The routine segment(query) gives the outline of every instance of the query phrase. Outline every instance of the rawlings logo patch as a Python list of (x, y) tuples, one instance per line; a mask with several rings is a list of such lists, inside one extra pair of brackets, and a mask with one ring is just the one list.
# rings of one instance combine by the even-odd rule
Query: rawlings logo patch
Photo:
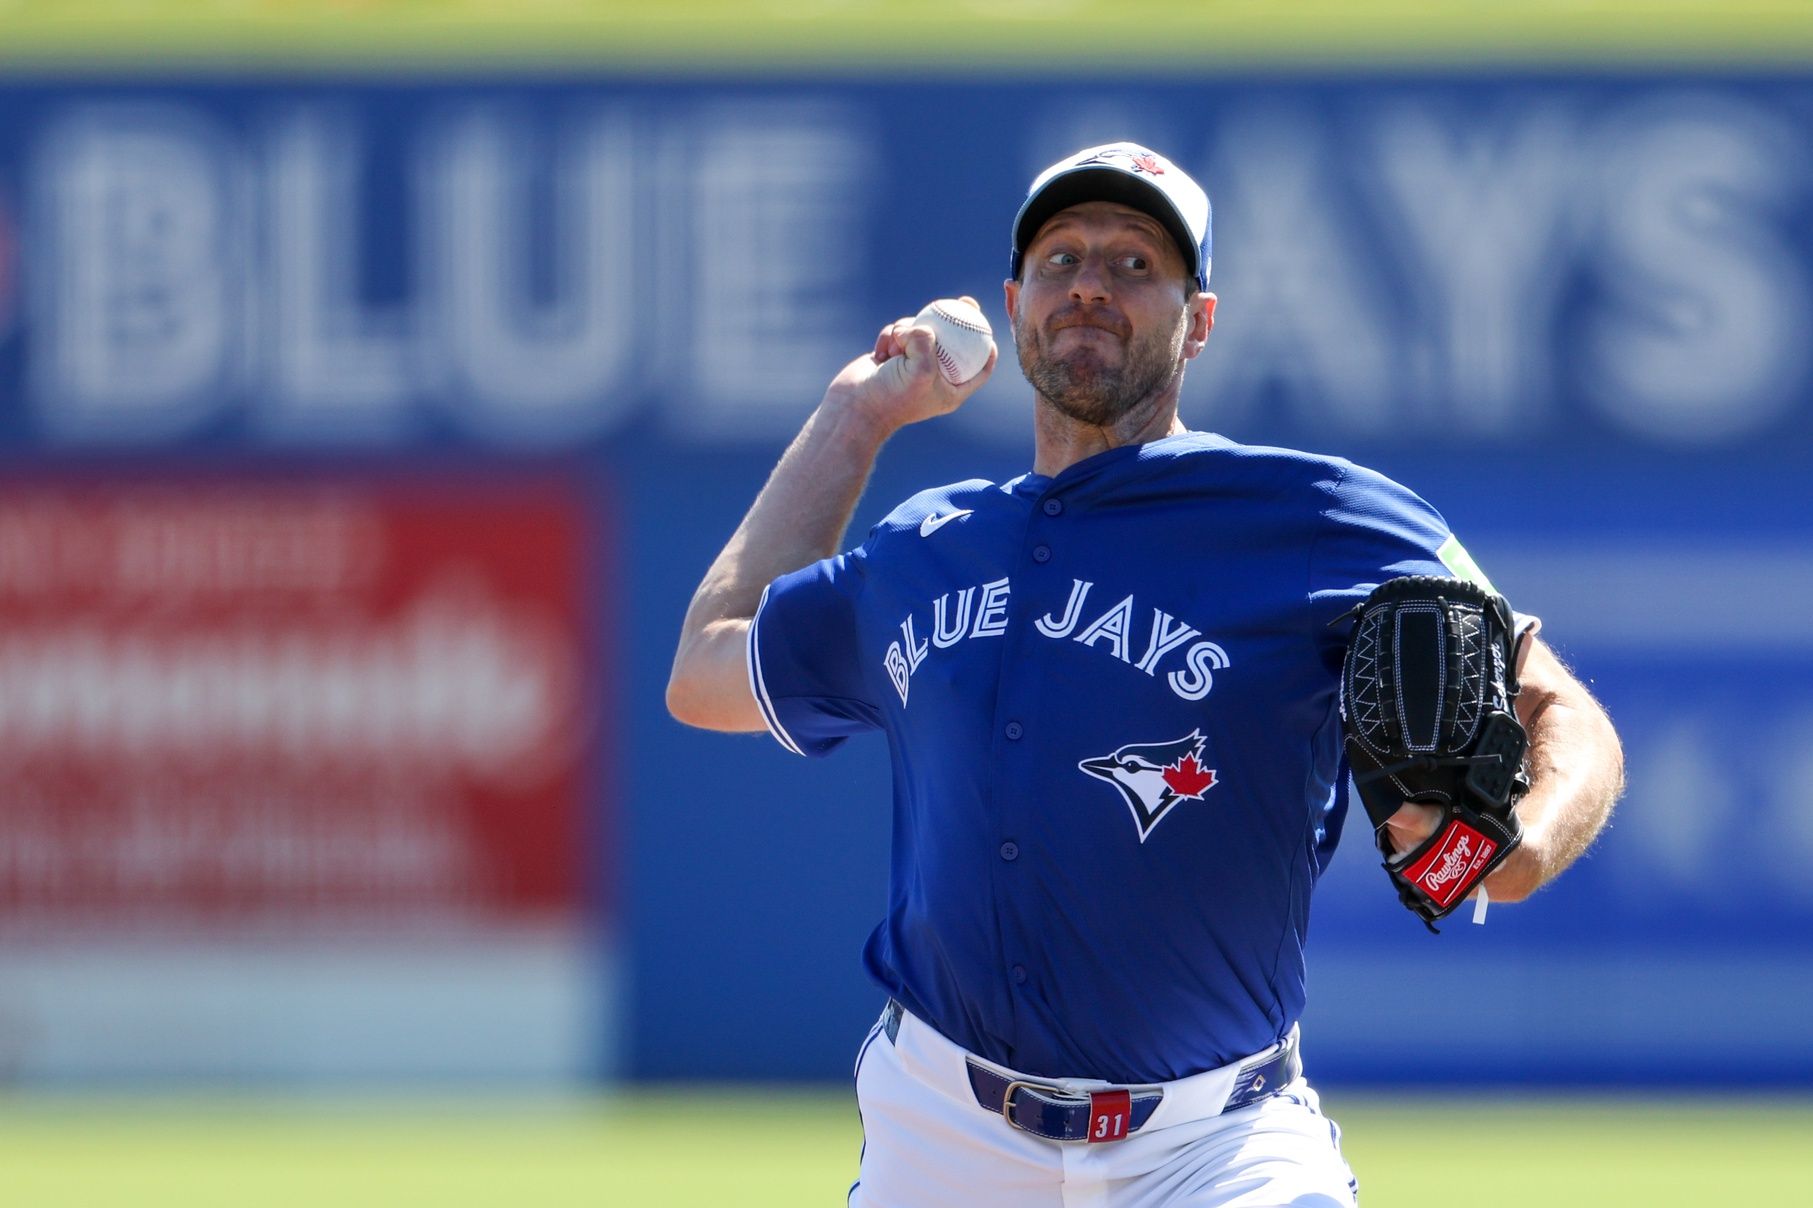
[(1442, 834), (1440, 840), (1403, 874), (1406, 879), (1416, 884), (1443, 908), (1449, 906), (1464, 888), (1470, 887), (1479, 869), (1490, 861), (1497, 848), (1495, 843), (1465, 823), (1456, 820)]
[(1077, 767), (1090, 776), (1109, 782), (1119, 792), (1132, 813), (1141, 843), (1180, 800), (1200, 800), (1218, 781), (1217, 772), (1201, 763), (1206, 740), (1198, 730), (1171, 742), (1124, 745), (1109, 756), (1082, 760)]

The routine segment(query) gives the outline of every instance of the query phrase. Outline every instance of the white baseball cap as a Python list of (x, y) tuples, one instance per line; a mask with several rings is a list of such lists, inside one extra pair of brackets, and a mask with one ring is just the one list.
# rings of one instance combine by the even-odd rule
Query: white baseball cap
[(1144, 211), (1164, 225), (1178, 245), (1201, 290), (1206, 290), (1211, 266), (1211, 205), (1205, 190), (1172, 162), (1147, 148), (1131, 142), (1120, 142), (1084, 149), (1045, 169), (1033, 182), (1014, 222), (1010, 275), (1018, 279), (1025, 249), (1045, 223), (1060, 210), (1088, 201), (1111, 201)]

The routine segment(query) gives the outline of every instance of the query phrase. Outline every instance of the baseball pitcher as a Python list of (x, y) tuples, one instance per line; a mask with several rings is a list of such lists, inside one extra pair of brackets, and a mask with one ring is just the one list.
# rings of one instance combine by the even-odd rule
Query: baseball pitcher
[(886, 1005), (857, 1057), (857, 1089), (866, 1140), (851, 1205), (1002, 1208), (1353, 1205), (1356, 1185), (1298, 1055), (1310, 896), (1342, 830), (1351, 770), (1396, 894), (1431, 928), (1465, 901), (1519, 900), (1562, 871), (1602, 828), (1623, 781), (1619, 743), (1602, 709), (1480, 574), (1439, 513), (1403, 485), (1338, 457), (1240, 444), (1181, 423), (1179, 385), (1213, 329), (1210, 199), (1177, 164), (1124, 142), (1077, 152), (1036, 177), (1013, 222), (1005, 303), (1019, 365), (1035, 390), (1033, 466), (1007, 482), (963, 481), (915, 494), (848, 549), (844, 533), (880, 448), (896, 430), (955, 411), (993, 372), (994, 354), (967, 378), (930, 319), (898, 319), (837, 375), (699, 588), (685, 619), (667, 697), (677, 719), (716, 731), (768, 731), (790, 753), (816, 758), (868, 730), (885, 734), (895, 770), (889, 907), (862, 955)]

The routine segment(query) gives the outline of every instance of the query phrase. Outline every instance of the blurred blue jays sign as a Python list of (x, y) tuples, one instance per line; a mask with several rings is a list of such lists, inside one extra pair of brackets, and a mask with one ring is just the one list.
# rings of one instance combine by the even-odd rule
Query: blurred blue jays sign
[[(1364, 444), (1406, 431), (1462, 446), (1551, 447), (1562, 438), (1668, 449), (1774, 444), (1813, 433), (1806, 397), (1813, 380), (1809, 124), (1802, 81), (1421, 80), (1313, 84), (1220, 79), (1139, 86), (638, 83), (388, 87), (7, 87), (0, 137), (0, 302), (9, 340), (3, 382), (7, 432), (29, 442), (407, 445), (435, 437), (487, 445), (607, 439), (651, 416), (680, 434), (783, 436), (854, 338), (924, 298), (968, 287), (997, 312), (1008, 216), (1033, 171), (1083, 141), (1135, 134), (1201, 171), (1217, 206), (1215, 287), (1225, 298), (1215, 355), (1191, 378), (1191, 401), (1211, 404), (1219, 426)], [(1018, 408), (980, 406), (960, 422), (972, 433), (1019, 435)]]
[[(1633, 791), (1601, 849), (1538, 900), (1431, 941), (1394, 905), (1363, 835), (1351, 835), (1319, 900), (1311, 980), (1313, 1055), (1335, 1074), (1416, 1079), (1474, 1074), (1716, 1079), (1733, 1037), (1772, 1036), (1771, 1078), (1813, 1080), (1813, 1032), (1781, 1023), (1813, 996), (1813, 618), (1813, 77), (1624, 75), (1176, 77), (1152, 81), (659, 79), (295, 83), (10, 83), (0, 88), (0, 451), (38, 461), (420, 459), (585, 458), (617, 486), (627, 564), (618, 792), (633, 813), (629, 918), (659, 921), (663, 942), (638, 944), (628, 1070), (661, 1075), (835, 1074), (874, 1008), (855, 950), (884, 905), (885, 763), (876, 749), (826, 770), (672, 725), (659, 708), (669, 642), (693, 583), (829, 377), (887, 321), (941, 295), (975, 294), (1002, 333), (1010, 217), (1035, 171), (1080, 146), (1131, 136), (1193, 168), (1215, 199), (1217, 328), (1185, 384), (1185, 419), (1244, 440), (1343, 452), (1404, 480), (1442, 508), (1487, 570), (1598, 690), (1627, 735)], [(1024, 470), (1030, 392), (1008, 363), (962, 413), (895, 442), (865, 508), (875, 513), (918, 484)], [(1373, 1044), (1410, 979), (1430, 983), (1511, 1039), (1482, 1051), (1477, 1028), (1408, 1071)], [(742, 1026), (726, 1029), (715, 996), (735, 984)]]

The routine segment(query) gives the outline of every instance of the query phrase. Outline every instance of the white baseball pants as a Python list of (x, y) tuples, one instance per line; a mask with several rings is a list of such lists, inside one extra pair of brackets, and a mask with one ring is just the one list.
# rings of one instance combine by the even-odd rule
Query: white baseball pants
[[(1098, 1144), (1048, 1141), (1025, 1132), (978, 1104), (966, 1073), (969, 1054), (911, 1015), (904, 1015), (893, 1043), (878, 1022), (859, 1053), (855, 1079), (864, 1135), (859, 1181), (850, 1189), (850, 1208), (1231, 1208), (1354, 1208), (1356, 1192), (1353, 1176), (1339, 1150), (1339, 1129), (1320, 1113), (1316, 1095), (1302, 1078), (1255, 1104), (1224, 1113), (1219, 1110), (1232, 1088), (1238, 1064), (1166, 1085), (1167, 1094), (1144, 1126), (1125, 1139)], [(982, 1063), (1013, 1078), (1014, 1072)]]

